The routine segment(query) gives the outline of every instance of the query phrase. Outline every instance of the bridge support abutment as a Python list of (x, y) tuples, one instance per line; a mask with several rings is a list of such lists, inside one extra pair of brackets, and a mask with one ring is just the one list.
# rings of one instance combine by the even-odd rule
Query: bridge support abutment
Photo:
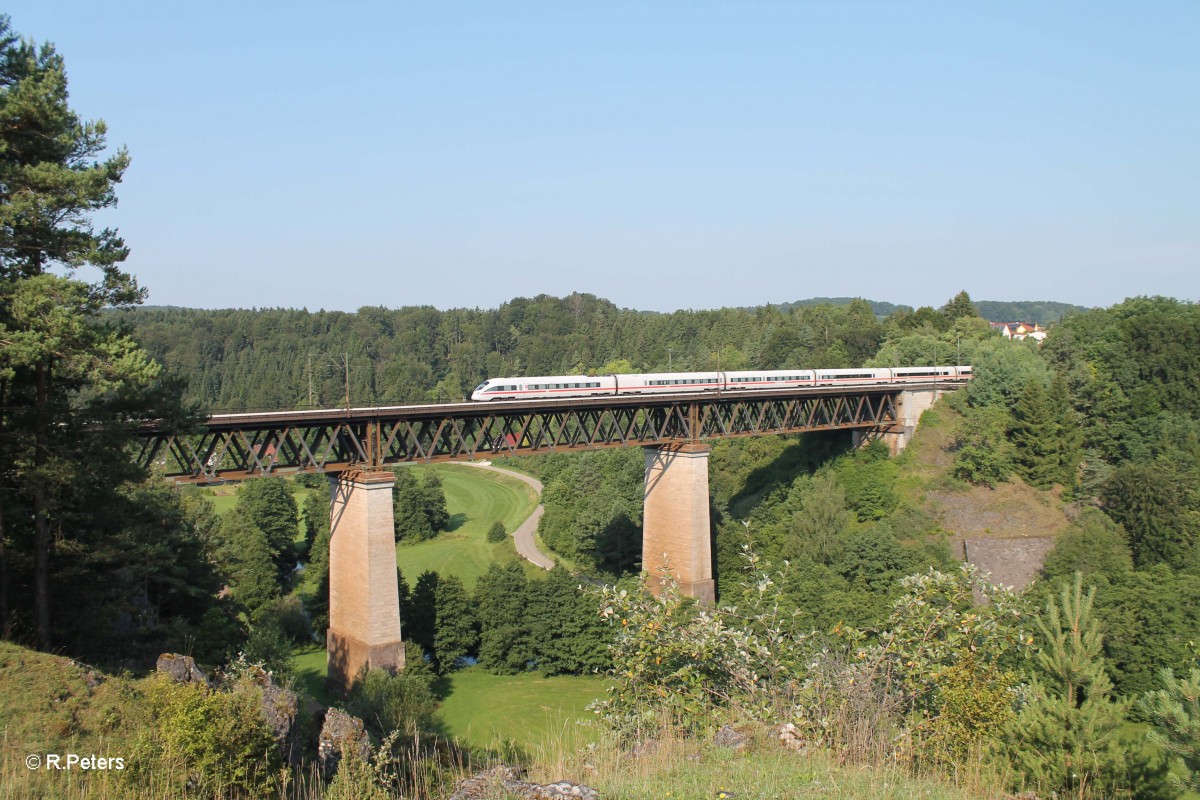
[(395, 478), (391, 472), (363, 472), (343, 473), (331, 479), (332, 492), (329, 567), (329, 628), (327, 633), (328, 679), (331, 688), (339, 692), (347, 692), (363, 667), (396, 670), (404, 667), (404, 652), (400, 625), (392, 495)]
[(645, 481), (643, 527), (643, 569), (651, 575), (651, 589), (661, 588), (663, 580), (669, 577), (675, 580), (683, 594), (711, 603), (715, 601), (710, 519), (708, 467), (710, 447), (690, 442), (689, 444), (645, 447)]
[(930, 408), (948, 391), (938, 386), (926, 386), (916, 389), (906, 390), (899, 393), (896, 400), (896, 423), (888, 429), (868, 431), (853, 431), (853, 445), (856, 449), (865, 442), (878, 439), (884, 442), (888, 447), (890, 455), (895, 456), (904, 450), (910, 441), (924, 412)]

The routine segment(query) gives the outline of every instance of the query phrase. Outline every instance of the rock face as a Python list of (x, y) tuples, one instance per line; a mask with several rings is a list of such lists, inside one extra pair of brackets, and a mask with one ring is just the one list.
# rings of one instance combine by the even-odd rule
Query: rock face
[(368, 737), (362, 721), (337, 709), (329, 708), (318, 740), (318, 765), (322, 776), (328, 779), (334, 776), (342, 759), (349, 754), (355, 754), (365, 761), (370, 757), (371, 750)]
[(995, 538), (976, 538), (963, 540), (964, 560), (977, 566), (981, 572), (987, 573), (994, 583), (1019, 589), (1026, 587), (1037, 575), (1043, 566), (1046, 556), (1058, 540), (1053, 537), (1033, 537), (999, 539)]
[(570, 781), (560, 781), (549, 784), (537, 784), (523, 780), (523, 771), (518, 768), (501, 765), (479, 773), (458, 783), (448, 800), (472, 800), (494, 796), (496, 789), (502, 789), (510, 795), (531, 800), (599, 800), (599, 793), (593, 788)]
[(197, 667), (192, 657), (178, 654), (164, 653), (157, 659), (156, 672), (167, 675), (177, 683), (186, 684), (193, 683), (208, 687), (210, 682), (204, 672)]

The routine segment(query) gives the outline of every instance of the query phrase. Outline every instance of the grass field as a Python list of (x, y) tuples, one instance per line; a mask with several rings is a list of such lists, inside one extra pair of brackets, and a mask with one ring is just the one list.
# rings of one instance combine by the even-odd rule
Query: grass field
[[(576, 723), (593, 717), (584, 707), (605, 695), (603, 678), (590, 676), (559, 676), (547, 678), (530, 673), (513, 676), (494, 675), (477, 667), (456, 672), (440, 680), (436, 687), (444, 699), (439, 711), (447, 735), (477, 749), (517, 748), (532, 753), (552, 743), (572, 749), (592, 739), (595, 731)], [(296, 688), (325, 705), (337, 701), (327, 693), (325, 685), (327, 670), (326, 651), (320, 646), (304, 646), (293, 651), (292, 664), (296, 678)]]
[(431, 570), (443, 575), (456, 575), (470, 590), (492, 561), (518, 558), (510, 540), (495, 545), (486, 541), (487, 529), (499, 519), (510, 533), (534, 510), (538, 499), (530, 487), (515, 479), (489, 471), (458, 465), (411, 466), (420, 480), (426, 470), (433, 470), (442, 482), (451, 519), (451, 531), (441, 533), (435, 539), (415, 544), (397, 545), (397, 565), (411, 586), (422, 572)]
[(323, 645), (305, 645), (293, 651), (291, 662), (295, 674), (296, 688), (312, 697), (324, 705), (333, 705), (337, 699), (328, 694), (325, 683), (327, 674), (327, 654)]
[(593, 716), (585, 707), (591, 702), (605, 696), (603, 678), (590, 676), (559, 676), (546, 678), (535, 674), (508, 676), (493, 675), (479, 668), (471, 668), (450, 674), (446, 679), (448, 693), (439, 711), (447, 733), (474, 748), (497, 749), (512, 746), (534, 753), (552, 743), (572, 748), (591, 740), (595, 730), (576, 724)]

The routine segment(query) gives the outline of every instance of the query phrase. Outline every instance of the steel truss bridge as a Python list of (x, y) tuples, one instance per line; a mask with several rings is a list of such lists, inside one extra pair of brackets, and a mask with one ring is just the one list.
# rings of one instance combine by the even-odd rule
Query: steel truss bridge
[(141, 427), (139, 464), (179, 483), (236, 481), (265, 475), (305, 472), (327, 473), (373, 469), (409, 462), (438, 462), (627, 446), (676, 446), (734, 437), (835, 430), (888, 430), (897, 424), (898, 397), (907, 387), (881, 385), (691, 395), (631, 396), (294, 411), (215, 415), (195, 431), (173, 432), (152, 423)]

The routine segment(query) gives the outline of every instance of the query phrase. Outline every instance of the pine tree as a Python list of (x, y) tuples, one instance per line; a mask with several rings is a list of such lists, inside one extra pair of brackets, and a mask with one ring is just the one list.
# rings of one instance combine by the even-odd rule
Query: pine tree
[(1193, 667), (1185, 678), (1177, 678), (1171, 669), (1164, 670), (1159, 676), (1164, 689), (1145, 694), (1138, 703), (1139, 710), (1156, 726), (1151, 735), (1152, 741), (1169, 753), (1176, 766), (1170, 778), (1179, 789), (1200, 793), (1200, 667)]
[(308, 547), (308, 562), (306, 566), (306, 582), (315, 583), (316, 588), (305, 604), (311, 618), (314, 631), (321, 632), (328, 628), (329, 597), (330, 522), (328, 504), (312, 494), (305, 505), (305, 517), (308, 534), (313, 536), (312, 544)]
[(222, 526), (223, 554), (230, 571), (230, 588), (234, 598), (252, 613), (280, 595), (272, 549), (267, 541), (266, 535), (247, 519), (235, 514), (227, 516)]
[(281, 578), (285, 578), (295, 565), (294, 542), (299, 529), (299, 515), (295, 500), (283, 478), (262, 478), (243, 483), (239, 489), (236, 513), (244, 517), (264, 533), (274, 561)]
[(1074, 410), (1066, 381), (1061, 375), (1056, 373), (1052, 380), (1047, 398), (1052, 417), (1056, 452), (1055, 456), (1056, 474), (1053, 480), (1068, 488), (1077, 486), (1079, 466), (1082, 459), (1083, 429), (1078, 415)]
[(500, 674), (511, 674), (525, 669), (534, 656), (530, 639), (526, 614), (528, 599), (528, 583), (519, 562), (511, 561), (501, 565), (494, 561), (476, 585), (475, 602), (480, 623), (479, 660), (490, 671)]
[(979, 311), (971, 299), (968, 293), (964, 290), (957, 294), (941, 308), (941, 312), (946, 318), (952, 322), (957, 319), (965, 317), (980, 317)]
[(447, 508), (446, 500), (441, 481), (435, 472), (430, 471), (425, 474), (421, 484), (422, 509), (428, 521), (429, 529), (436, 533), (446, 529), (450, 518)]
[[(130, 161), (123, 148), (105, 158), (105, 123), (82, 121), (69, 106), (64, 60), (49, 43), (39, 47), (12, 34), (7, 17), (0, 17), (0, 343), (0, 462), (7, 466), (0, 478), (0, 514), (7, 542), (0, 553), (0, 607), (10, 599), (27, 606), (38, 646), (49, 649), (52, 642), (52, 580), (58, 560), (84, 558), (91, 548), (81, 542), (94, 527), (90, 517), (112, 503), (117, 485), (141, 477), (128, 452), (129, 434), (140, 418), (155, 417), (179, 422), (178, 387), (163, 384), (160, 367), (120, 328), (99, 318), (103, 308), (136, 305), (145, 295), (131, 275), (119, 270), (129, 251), (114, 229), (95, 230), (90, 215), (116, 204), (115, 189)], [(90, 284), (73, 277), (77, 269), (98, 268), (99, 280)], [(8, 581), (30, 587), (15, 597), (8, 592)], [(24, 574), (10, 576), (10, 566)]]
[(327, 542), (330, 523), (330, 505), (327, 491), (318, 490), (309, 494), (306, 498), (300, 514), (305, 530), (305, 538), (303, 548), (304, 555), (311, 561), (313, 549), (316, 541), (324, 536)]
[(439, 580), (436, 590), (436, 628), (433, 651), (436, 669), (443, 674), (456, 668), (460, 660), (474, 650), (478, 640), (478, 634), (473, 604), (461, 580), (455, 576), (445, 576)]
[(1193, 515), (1188, 514), (1188, 492), (1183, 478), (1166, 465), (1126, 463), (1115, 470), (1103, 487), (1102, 495), (1105, 511), (1127, 531), (1135, 565), (1140, 568), (1159, 563), (1165, 563), (1177, 568), (1184, 566), (1192, 555), (1197, 535)]
[(1009, 435), (1014, 448), (1014, 465), (1017, 472), (1027, 483), (1038, 488), (1047, 489), (1061, 473), (1058, 444), (1054, 416), (1041, 381), (1034, 379), (1027, 383), (1013, 411), (1013, 420)]
[(1118, 731), (1125, 722), (1129, 703), (1113, 699), (1102, 653), (1103, 642), (1097, 621), (1091, 616), (1095, 590), (1082, 591), (1082, 576), (1077, 573), (1072, 584), (1064, 584), (1057, 602), (1052, 598), (1036, 620), (1041, 646), (1035, 657), (1036, 671), (1032, 683), (1033, 699), (1008, 726), (1002, 745), (1024, 785), (1081, 798), (1106, 797), (1125, 780), (1129, 759), (1118, 738)]
[(599, 599), (596, 594), (580, 587), (580, 579), (558, 565), (544, 580), (529, 581), (526, 622), (538, 670), (544, 675), (567, 674), (586, 674), (611, 667), (611, 658), (607, 646), (613, 635), (613, 629), (598, 613)]
[(397, 541), (421, 541), (433, 538), (436, 534), (436, 530), (431, 524), (429, 515), (426, 511), (427, 493), (414, 477), (411, 471), (406, 469), (395, 470), (396, 482), (393, 491), (393, 510), (395, 522), (395, 534)]
[(413, 590), (407, 610), (407, 620), (402, 618), (407, 639), (418, 644), (424, 652), (432, 657), (435, 652), (436, 624), (436, 603), (437, 589), (440, 579), (438, 572), (426, 571), (419, 575)]

